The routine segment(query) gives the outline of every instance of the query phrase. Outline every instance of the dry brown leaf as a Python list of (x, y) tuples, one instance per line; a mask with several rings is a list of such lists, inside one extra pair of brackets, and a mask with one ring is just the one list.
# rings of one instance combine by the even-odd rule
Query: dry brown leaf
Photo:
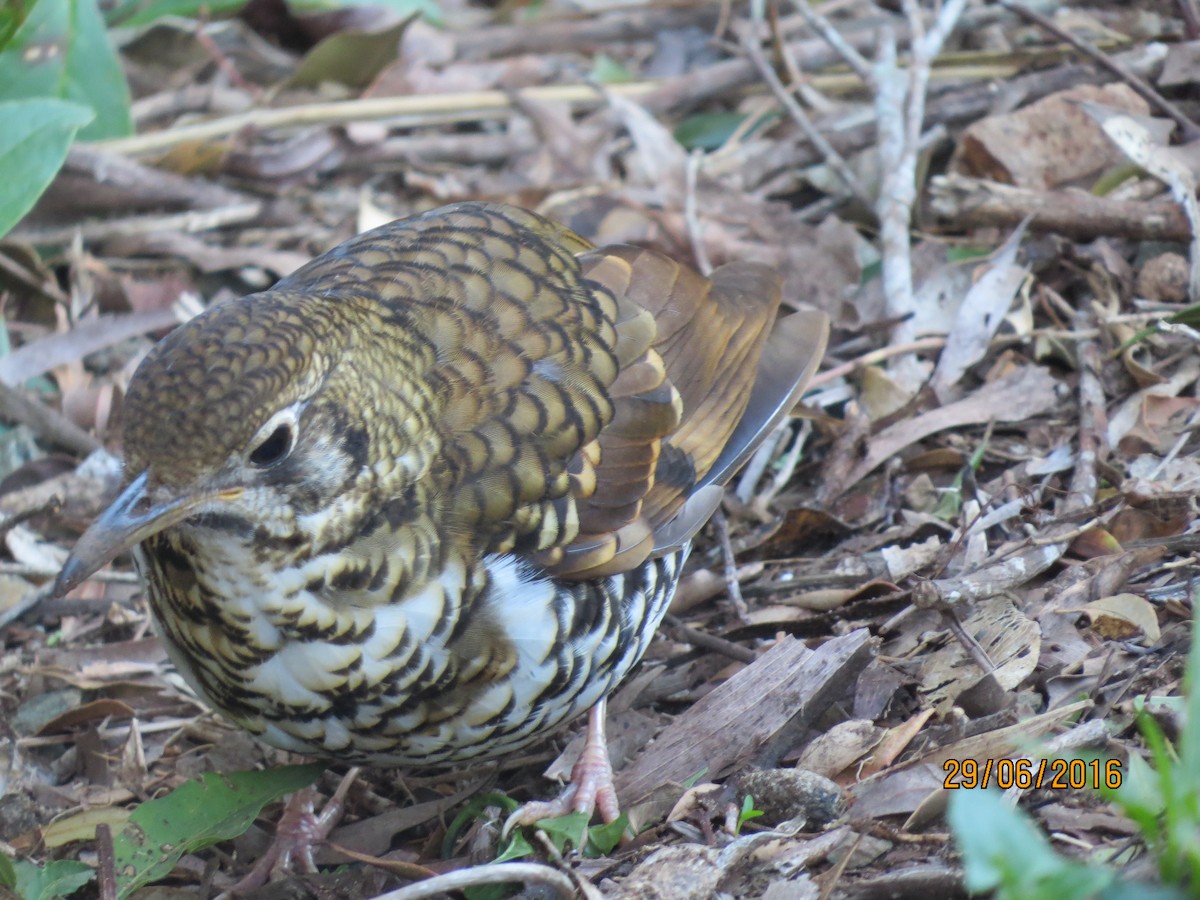
[(859, 398), (870, 421), (874, 422), (889, 417), (903, 409), (912, 399), (912, 394), (906, 390), (893, 379), (888, 374), (881, 366), (866, 366), (860, 373), (860, 381)]
[(115, 806), (105, 806), (98, 808), (85, 809), (61, 819), (57, 819), (42, 831), (42, 839), (47, 848), (56, 848), (80, 841), (94, 841), (97, 826), (103, 824), (108, 825), (114, 833), (119, 832), (129, 820), (133, 811)]
[(1096, 527), (1088, 530), (1073, 540), (1067, 551), (1073, 556), (1085, 559), (1092, 559), (1097, 557), (1110, 555), (1122, 552), (1121, 542), (1106, 528)]
[(1090, 701), (1080, 701), (1031, 717), (1017, 724), (995, 729), (938, 747), (918, 758), (898, 765), (848, 788), (848, 792), (852, 799), (851, 816), (854, 821), (868, 821), (884, 816), (909, 813), (919, 808), (931, 793), (949, 794), (943, 787), (947, 777), (946, 760), (972, 760), (981, 763), (989, 759), (1010, 758), (1016, 751), (1024, 752), (1054, 727), (1073, 718), (1093, 705)]
[(1172, 448), (1184, 432), (1191, 430), (1195, 418), (1200, 409), (1200, 399), (1189, 397), (1174, 397), (1148, 392), (1144, 394), (1139, 418), (1115, 446), (1125, 455), (1130, 456), (1147, 451), (1164, 454)]
[(1127, 434), (1140, 426), (1150, 397), (1171, 398), (1177, 397), (1195, 383), (1200, 374), (1200, 357), (1192, 353), (1179, 361), (1167, 375), (1166, 380), (1159, 384), (1149, 386), (1127, 396), (1109, 416), (1106, 438), (1108, 446), (1116, 448)]
[(877, 746), (874, 753), (855, 775), (855, 781), (866, 779), (891, 766), (935, 713), (931, 707), (918, 712), (899, 725), (889, 729)]
[(960, 304), (930, 383), (932, 390), (943, 401), (947, 399), (949, 389), (956, 385), (969, 368), (983, 358), (996, 332), (1004, 321), (1018, 291), (1028, 275), (1028, 268), (1017, 264), (1016, 259), (1025, 231), (1024, 224), (1015, 230), (987, 264), (983, 273), (974, 283)]
[[(798, 767), (835, 779), (876, 748), (887, 732), (870, 721), (862, 719), (852, 719), (837, 724), (815, 738), (804, 749), (796, 763)], [(849, 774), (852, 779), (857, 780), (857, 772), (852, 770)]]
[(991, 672), (982, 672), (975, 658), (956, 640), (948, 638), (940, 649), (920, 656), (920, 693), (924, 701), (944, 715), (960, 695), (989, 674), (1004, 690), (1012, 690), (1033, 672), (1038, 663), (1041, 635), (1039, 625), (1014, 607), (1011, 600), (1002, 595), (971, 606), (969, 614), (961, 622), (963, 630), (972, 637), (994, 667)]
[(1120, 162), (1123, 157), (1103, 135), (1098, 125), (1078, 107), (1078, 101), (1091, 101), (1144, 116), (1149, 114), (1149, 105), (1125, 84), (1099, 86), (1085, 85), (1052, 95), (1014, 112), (991, 116), (974, 123), (964, 132), (951, 165), (954, 171), (1028, 188), (1049, 188), (1095, 175)]
[(171, 309), (159, 309), (153, 311), (116, 315), (106, 315), (74, 324), (69, 330), (33, 341), (0, 359), (0, 381), (13, 386), (22, 384), (27, 380), (44, 374), (59, 366), (78, 362), (88, 355), (112, 346), (131, 337), (173, 326), (181, 321), (178, 314)]
[(1042, 415), (1053, 407), (1057, 401), (1055, 391), (1056, 381), (1047, 369), (1037, 366), (1026, 366), (999, 380), (986, 385), (963, 400), (897, 423), (871, 438), (865, 458), (856, 466), (847, 480), (847, 486), (853, 486), (886, 460), (919, 440), (942, 431), (987, 423), (1020, 421)]
[(943, 541), (936, 535), (932, 535), (923, 542), (902, 547), (894, 545), (882, 548), (881, 554), (887, 566), (889, 578), (898, 583), (908, 576), (922, 570), (934, 562), (940, 555), (944, 547)]
[(1143, 597), (1133, 593), (1122, 593), (1098, 599), (1081, 608), (1059, 610), (1065, 613), (1078, 612), (1088, 616), (1096, 633), (1107, 640), (1126, 640), (1140, 635), (1142, 643), (1149, 645), (1157, 642), (1161, 637), (1157, 614), (1153, 605)]
[(131, 718), (137, 713), (129, 705), (118, 700), (107, 698), (100, 698), (73, 708), (64, 712), (43, 724), (38, 730), (38, 735), (51, 734), (67, 731), (84, 724), (100, 721), (110, 717), (121, 719)]

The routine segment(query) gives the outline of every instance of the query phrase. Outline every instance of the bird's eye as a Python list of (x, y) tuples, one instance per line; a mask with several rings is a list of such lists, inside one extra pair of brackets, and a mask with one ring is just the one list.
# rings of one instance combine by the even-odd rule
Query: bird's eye
[(250, 452), (248, 459), (251, 464), (260, 468), (270, 467), (282, 461), (289, 453), (292, 448), (292, 429), (287, 423), (279, 425), (260, 443)]

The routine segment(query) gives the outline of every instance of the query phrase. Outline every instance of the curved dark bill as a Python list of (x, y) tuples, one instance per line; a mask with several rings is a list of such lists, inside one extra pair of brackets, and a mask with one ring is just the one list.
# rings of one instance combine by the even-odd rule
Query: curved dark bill
[(147, 493), (148, 474), (144, 472), (135, 478), (82, 535), (68, 558), (55, 582), (53, 597), (60, 597), (75, 587), (111, 560), (143, 540), (189, 517), (199, 505), (211, 500), (221, 498), (221, 494), (186, 495), (156, 504), (152, 503)]

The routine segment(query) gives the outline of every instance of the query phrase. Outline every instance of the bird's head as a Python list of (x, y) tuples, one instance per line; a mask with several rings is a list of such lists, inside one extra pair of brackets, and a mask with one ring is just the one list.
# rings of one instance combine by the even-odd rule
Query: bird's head
[(128, 485), (80, 539), (56, 582), (56, 593), (68, 591), (117, 555), (156, 534), (181, 523), (216, 524), (236, 532), (287, 535), (303, 530), (304, 517), (327, 509), (368, 470), (368, 449), (371, 439), (363, 409), (367, 403), (352, 386), (362, 383), (353, 365), (335, 365), (355, 339), (345, 302), (283, 291), (271, 291), (213, 307), (161, 341), (144, 360), (130, 382), (123, 409), (123, 431)]

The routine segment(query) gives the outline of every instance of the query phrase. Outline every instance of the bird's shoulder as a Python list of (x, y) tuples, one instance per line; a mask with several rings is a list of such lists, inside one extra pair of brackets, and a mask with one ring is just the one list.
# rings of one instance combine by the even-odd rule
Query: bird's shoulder
[[(293, 275), (284, 287), (368, 297), (378, 310), (380, 330), (391, 330), (421, 366), (404, 374), (428, 386), (440, 448), (433, 472), (442, 530), (484, 553), (516, 553), (561, 578), (586, 579), (631, 569), (662, 548), (662, 534), (690, 534), (698, 524), (675, 527), (681, 513), (700, 523), (713, 505), (687, 503), (712, 480), (709, 475), (762, 438), (754, 428), (737, 428), (753, 406), (759, 419), (796, 395), (796, 383), (777, 386), (769, 398), (750, 399), (780, 302), (780, 279), (768, 266), (733, 262), (707, 277), (657, 251), (624, 245), (596, 247), (571, 231), (533, 213), (500, 204), (462, 203), (369, 231)], [(805, 380), (812, 367), (804, 363), (792, 381)]]

